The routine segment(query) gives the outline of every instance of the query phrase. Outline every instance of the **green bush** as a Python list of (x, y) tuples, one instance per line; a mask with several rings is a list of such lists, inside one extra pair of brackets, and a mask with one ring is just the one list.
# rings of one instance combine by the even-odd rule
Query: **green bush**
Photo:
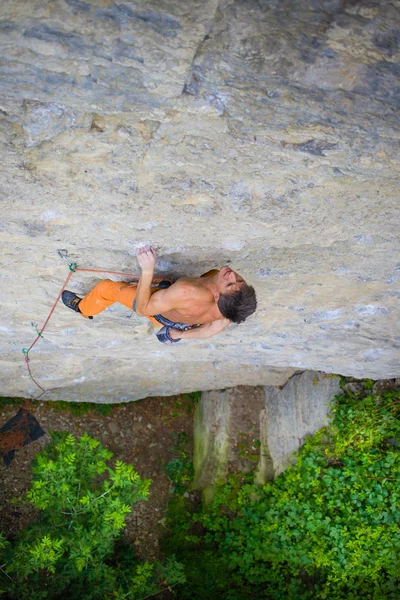
[(161, 588), (170, 587), (184, 580), (182, 567), (171, 557), (164, 566), (159, 563), (139, 563), (128, 544), (115, 543), (125, 525), (124, 520), (134, 504), (147, 498), (151, 480), (142, 481), (131, 465), (116, 461), (113, 469), (108, 464), (113, 454), (85, 433), (78, 441), (71, 434), (53, 434), (53, 442), (38, 455), (33, 470), (33, 479), (27, 498), (38, 512), (37, 519), (10, 543), (0, 538), (1, 560), (1, 591), (8, 598), (22, 600), (26, 598), (45, 599), (69, 598), (82, 600), (114, 598), (119, 599), (129, 598), (135, 600), (159, 592)]
[(174, 455), (169, 462), (165, 464), (164, 469), (169, 478), (171, 483), (170, 492), (172, 494), (183, 494), (190, 486), (193, 480), (194, 472), (192, 458), (188, 449), (189, 443), (189, 436), (184, 432), (179, 433), (173, 432), (172, 434), (173, 444), (169, 449)]
[(332, 426), (309, 438), (300, 452), (296, 465), (288, 469), (272, 483), (260, 488), (246, 484), (235, 490), (235, 479), (230, 485), (222, 487), (211, 509), (199, 518), (208, 531), (206, 539), (210, 547), (217, 547), (232, 581), (238, 578), (246, 585), (251, 584), (259, 590), (258, 597), (276, 600), (398, 600), (400, 596), (400, 420), (400, 395), (398, 391), (378, 395), (350, 394), (337, 397), (333, 412)]
[(241, 577), (235, 578), (231, 572), (227, 577), (226, 566), (217, 546), (213, 544), (206, 544), (202, 535), (202, 529), (193, 517), (193, 513), (200, 505), (200, 494), (195, 493), (191, 490), (194, 472), (189, 439), (186, 433), (173, 434), (173, 443), (170, 449), (173, 456), (164, 468), (171, 482), (167, 514), (167, 531), (161, 542), (162, 551), (167, 555), (174, 556), (183, 564), (185, 569), (186, 585), (180, 587), (175, 592), (173, 597), (182, 600), (213, 600), (217, 598), (224, 600), (253, 600), (259, 596), (254, 595), (255, 587), (244, 582)]

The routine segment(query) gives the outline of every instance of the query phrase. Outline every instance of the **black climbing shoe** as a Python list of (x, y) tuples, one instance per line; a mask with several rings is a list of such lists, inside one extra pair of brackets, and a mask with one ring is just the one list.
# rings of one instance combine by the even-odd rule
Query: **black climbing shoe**
[[(67, 290), (64, 290), (61, 297), (62, 301), (66, 306), (72, 310), (81, 314), (82, 314), (79, 308), (79, 304), (82, 299), (72, 292)], [(88, 319), (93, 319), (93, 317), (89, 315)]]

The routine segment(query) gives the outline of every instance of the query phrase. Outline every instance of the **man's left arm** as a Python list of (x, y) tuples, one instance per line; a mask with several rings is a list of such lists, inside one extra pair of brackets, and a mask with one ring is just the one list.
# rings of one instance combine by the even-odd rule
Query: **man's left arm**
[(214, 336), (224, 330), (231, 322), (229, 319), (219, 319), (213, 322), (201, 325), (198, 327), (185, 331), (181, 331), (177, 329), (171, 328), (169, 331), (169, 335), (172, 340), (183, 339), (206, 339)]

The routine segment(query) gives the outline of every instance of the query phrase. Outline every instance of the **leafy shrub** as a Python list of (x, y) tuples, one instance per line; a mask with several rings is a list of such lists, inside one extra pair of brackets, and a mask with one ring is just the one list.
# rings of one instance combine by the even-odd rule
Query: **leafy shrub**
[(171, 482), (170, 493), (167, 515), (167, 531), (160, 543), (164, 554), (176, 556), (179, 561), (183, 563), (185, 568), (186, 584), (174, 591), (174, 598), (181, 600), (208, 600), (216, 598), (223, 600), (254, 600), (255, 586), (244, 583), (241, 577), (235, 578), (232, 573), (227, 576), (226, 567), (221, 554), (215, 544), (205, 544), (201, 528), (193, 517), (194, 512), (200, 505), (200, 494), (192, 492), (192, 485), (194, 472), (189, 439), (186, 433), (174, 433), (173, 438), (173, 443), (169, 450), (174, 454), (165, 466), (165, 470)]
[(108, 464), (113, 454), (85, 433), (78, 441), (71, 434), (53, 434), (53, 442), (38, 455), (33, 470), (33, 480), (26, 498), (39, 511), (36, 521), (29, 526), (10, 545), (1, 537), (2, 559), (2, 591), (7, 590), (6, 597), (21, 600), (26, 598), (45, 599), (69, 598), (82, 600), (114, 598), (138, 599), (158, 592), (160, 588), (184, 581), (182, 568), (171, 556), (166, 565), (145, 563), (141, 564), (134, 556), (129, 546), (115, 543), (125, 525), (124, 520), (134, 504), (147, 498), (151, 480), (142, 481), (132, 466), (117, 460), (113, 469)]
[(363, 397), (365, 393), (339, 396), (333, 410), (333, 425), (309, 438), (300, 452), (296, 465), (288, 469), (273, 482), (260, 489), (247, 484), (236, 490), (234, 480), (227, 486), (222, 487), (210, 511), (199, 518), (208, 531), (207, 540), (211, 546), (217, 545), (232, 578), (239, 577), (244, 584), (251, 584), (261, 590), (257, 597), (278, 600), (383, 600), (400, 598), (400, 460), (400, 395), (399, 391)]
[(188, 448), (189, 444), (189, 436), (184, 432), (178, 433), (174, 432), (172, 433), (173, 443), (169, 450), (173, 452), (174, 456), (170, 460), (165, 466), (165, 471), (170, 479), (171, 483), (170, 493), (183, 494), (191, 484), (193, 480), (194, 472), (191, 454)]

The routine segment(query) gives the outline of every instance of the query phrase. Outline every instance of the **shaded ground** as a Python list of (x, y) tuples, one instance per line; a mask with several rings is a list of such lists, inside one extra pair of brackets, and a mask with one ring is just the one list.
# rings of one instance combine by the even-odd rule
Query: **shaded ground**
[[(46, 432), (54, 430), (67, 431), (77, 436), (87, 433), (98, 440), (114, 453), (114, 458), (133, 464), (141, 477), (152, 479), (148, 501), (135, 506), (132, 514), (127, 517), (125, 535), (134, 542), (140, 556), (151, 560), (159, 555), (159, 539), (164, 531), (165, 516), (170, 494), (171, 483), (164, 468), (174, 454), (173, 449), (175, 441), (174, 433), (186, 432), (190, 445), (192, 440), (194, 401), (188, 394), (168, 397), (150, 398), (127, 404), (113, 405), (109, 415), (103, 415), (92, 409), (84, 414), (74, 415), (70, 411), (53, 408), (46, 402), (23, 401), (23, 406), (36, 417), (42, 427)], [(17, 451), (14, 459), (8, 468), (0, 464), (2, 483), (0, 494), (0, 529), (8, 536), (23, 528), (32, 516), (32, 509), (15, 502), (15, 498), (22, 498), (29, 488), (31, 476), (31, 462), (35, 454), (41, 450), (50, 439), (47, 432), (44, 437)], [(19, 406), (0, 406), (0, 426), (17, 413)]]

